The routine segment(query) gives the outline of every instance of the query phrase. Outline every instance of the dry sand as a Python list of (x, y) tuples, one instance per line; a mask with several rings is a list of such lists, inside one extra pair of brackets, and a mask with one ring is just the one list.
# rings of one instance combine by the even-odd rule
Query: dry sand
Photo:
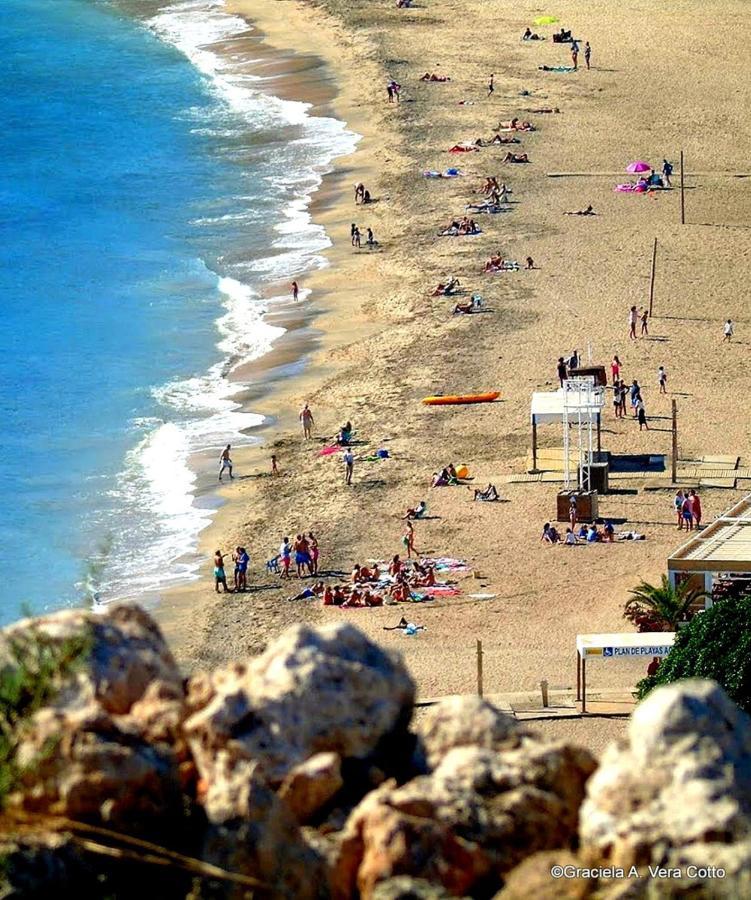
[[(326, 181), (313, 210), (333, 240), (329, 267), (303, 280), (313, 290), (295, 331), (283, 340), (279, 363), (307, 351), (306, 369), (266, 389), (265, 369), (258, 369), (249, 405), (273, 418), (261, 433), (265, 446), (236, 454), (238, 479), (222, 493), (228, 501), (204, 536), (203, 550), (247, 545), (252, 556), (251, 593), (216, 598), (208, 559), (203, 579), (166, 597), (158, 613), (187, 670), (255, 653), (290, 621), (352, 621), (384, 645), (402, 650), (424, 697), (473, 690), (475, 639), (484, 640), (486, 689), (499, 692), (533, 690), (542, 677), (558, 688), (573, 682), (576, 633), (628, 629), (621, 612), (630, 587), (641, 579), (658, 580), (677, 539), (669, 492), (623, 494), (601, 497), (601, 511), (648, 535), (645, 542), (567, 549), (540, 544), (541, 523), (554, 517), (556, 484), (508, 485), (508, 504), (474, 504), (467, 488), (429, 489), (430, 474), (449, 462), (468, 464), (479, 487), (526, 467), (531, 391), (555, 388), (555, 359), (577, 348), (604, 366), (618, 352), (626, 380), (639, 379), (653, 430), (641, 433), (632, 420), (614, 421), (608, 400), (603, 426), (603, 447), (615, 452), (668, 454), (670, 399), (678, 399), (681, 458), (711, 453), (751, 457), (749, 416), (751, 323), (744, 298), (751, 271), (748, 236), (751, 179), (731, 176), (751, 169), (751, 83), (747, 76), (748, 52), (743, 42), (726, 40), (747, 26), (745, 2), (567, 2), (561, 24), (593, 45), (592, 72), (542, 73), (537, 65), (569, 64), (569, 45), (520, 42), (523, 29), (545, 10), (539, 4), (424, 0), (408, 11), (392, 3), (323, 1), (320, 6), (269, 0), (230, 0), (229, 5), (259, 24), (271, 48), (312, 52), (326, 60), (326, 91), (337, 85), (332, 107), (364, 140)], [(403, 510), (425, 498), (433, 518), (416, 524), (419, 551), (466, 558), (479, 576), (462, 582), (462, 596), (412, 607), (345, 611), (284, 599), (299, 589), (264, 574), (263, 562), (274, 555), (283, 535), (311, 529), (320, 537), (322, 569), (349, 571), (354, 563), (399, 553)], [(680, 226), (678, 190), (647, 197), (615, 194), (616, 174), (550, 178), (549, 172), (618, 173), (633, 159), (677, 161), (680, 148), (687, 154), (686, 226)], [(482, 236), (439, 239), (435, 234), (473, 198), (484, 175), (497, 175), (513, 187), (513, 212), (479, 217)], [(499, 119), (530, 118), (538, 129), (510, 149), (530, 154), (530, 165), (503, 165), (504, 146), (457, 157), (444, 152), (457, 141), (490, 136)], [(354, 485), (346, 489), (340, 456), (320, 458), (316, 451), (349, 418), (369, 449), (388, 446), (390, 461), (356, 464)], [(651, 246), (659, 238), (655, 312), (649, 340), (627, 341), (627, 310), (647, 300)], [(488, 314), (452, 318), (453, 300), (429, 297), (430, 288), (450, 274), (485, 298)], [(547, 723), (544, 728), (598, 748), (624, 724), (612, 719)], [(501, 389), (502, 402), (483, 406), (427, 408), (419, 400), (429, 393)], [(642, 675), (644, 665), (591, 666), (590, 681), (600, 687), (629, 687)], [(483, 276), (482, 263), (493, 251), (518, 261), (533, 256), (536, 270)], [(375, 228), (379, 252), (353, 251), (348, 240), (350, 221)], [(740, 492), (703, 491), (705, 521), (735, 500)], [(315, 442), (303, 443), (296, 414), (307, 399), (316, 415)], [(382, 630), (404, 614), (428, 627), (416, 638)], [(455, 180), (426, 180), (420, 172), (454, 165), (471, 174)], [(365, 209), (353, 205), (352, 184), (361, 179), (379, 202)], [(386, 103), (387, 74), (403, 84), (402, 104)], [(540, 431), (542, 445), (561, 446), (561, 429), (550, 425)], [(722, 345), (722, 322), (730, 316), (736, 323), (736, 341)], [(267, 478), (269, 453), (277, 452), (285, 478)], [(658, 397), (656, 371), (667, 367), (670, 394)], [(445, 85), (418, 82), (426, 70), (451, 76)], [(598, 214), (590, 219), (562, 215), (589, 203)], [(493, 600), (475, 601), (467, 595), (479, 591), (496, 594)], [(559, 107), (560, 115), (530, 114), (538, 107)], [(495, 72), (495, 94), (488, 100), (484, 85)], [(308, 78), (299, 96), (317, 88)]]

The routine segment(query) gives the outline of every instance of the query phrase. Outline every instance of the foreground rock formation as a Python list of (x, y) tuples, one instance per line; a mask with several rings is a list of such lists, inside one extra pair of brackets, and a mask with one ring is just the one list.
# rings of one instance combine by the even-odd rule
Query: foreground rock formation
[[(8, 896), (48, 896), (61, 889), (81, 897), (143, 897), (145, 883), (150, 896), (323, 898), (576, 897), (669, 896), (690, 889), (699, 897), (751, 896), (751, 722), (713, 683), (691, 682), (657, 691), (634, 713), (626, 741), (609, 749), (599, 766), (588, 752), (562, 742), (545, 741), (477, 697), (453, 698), (430, 709), (415, 728), (410, 728), (415, 688), (403, 664), (346, 623), (318, 630), (297, 627), (284, 634), (259, 657), (184, 681), (152, 618), (134, 606), (117, 606), (103, 616), (72, 610), (20, 623), (4, 633), (0, 648), (3, 678), (19, 677), (22, 667), (12, 651), (14, 638), (32, 636), (52, 652), (78, 639), (82, 657), (47, 699), (13, 728), (12, 758), (0, 773), (9, 782), (0, 840)], [(661, 881), (649, 876), (649, 866), (676, 870)], [(552, 878), (552, 866), (571, 866), (571, 878)]]

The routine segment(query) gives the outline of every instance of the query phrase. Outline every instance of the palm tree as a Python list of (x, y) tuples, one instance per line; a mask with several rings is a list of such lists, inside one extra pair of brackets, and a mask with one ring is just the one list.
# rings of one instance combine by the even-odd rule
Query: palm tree
[(708, 596), (707, 591), (691, 588), (688, 581), (673, 587), (667, 576), (663, 575), (659, 587), (643, 581), (631, 591), (631, 595), (624, 608), (624, 617), (635, 623), (649, 623), (652, 630), (674, 631), (680, 621), (684, 620), (693, 603)]

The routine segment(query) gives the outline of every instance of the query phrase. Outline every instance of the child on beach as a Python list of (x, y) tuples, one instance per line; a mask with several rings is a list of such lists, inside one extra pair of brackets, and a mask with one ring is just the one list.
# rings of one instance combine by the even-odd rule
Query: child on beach
[(275, 454), (271, 454), (271, 476), (278, 476), (280, 473), (278, 466), (277, 458)]
[(734, 328), (732, 320), (728, 319), (725, 324), (724, 329), (724, 342), (730, 342), (734, 334)]
[(282, 568), (281, 577), (289, 579), (290, 577), (291, 554), (292, 550), (289, 537), (284, 537), (279, 552), (282, 564)]
[(636, 340), (636, 326), (638, 317), (637, 306), (633, 306), (630, 308), (628, 320), (629, 324), (629, 339)]
[(665, 394), (667, 393), (666, 389), (667, 375), (664, 367), (660, 366), (658, 369), (658, 374), (659, 394)]
[(641, 325), (641, 336), (648, 336), (648, 311), (645, 307), (640, 317)]
[(619, 379), (620, 375), (621, 363), (619, 359), (618, 355), (614, 355), (611, 364), (611, 376), (613, 384), (615, 385)]
[(584, 56), (587, 70), (590, 70), (591, 50), (590, 42), (588, 41), (585, 43)]
[(354, 461), (354, 455), (350, 447), (348, 448), (343, 455), (343, 459), (345, 466), (345, 481), (346, 485), (351, 485), (352, 481)]

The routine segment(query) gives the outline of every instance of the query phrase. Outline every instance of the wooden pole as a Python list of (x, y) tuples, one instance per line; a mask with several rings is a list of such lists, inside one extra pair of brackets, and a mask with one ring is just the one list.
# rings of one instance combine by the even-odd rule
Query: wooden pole
[(653, 313), (654, 289), (655, 285), (656, 260), (657, 252), (657, 238), (654, 237), (652, 257), (650, 279), (649, 302), (649, 316), (651, 320)]
[(483, 695), (483, 660), (482, 641), (478, 639), (476, 642), (477, 662), (477, 693), (482, 699)]
[(548, 683), (547, 679), (540, 682), (541, 696), (542, 704), (543, 708), (549, 708)]
[(674, 398), (672, 401), (672, 480), (673, 484), (677, 483), (678, 442), (677, 421), (677, 403)]
[(680, 154), (680, 186), (681, 208), (681, 224), (685, 226), (685, 203), (684, 180), (684, 153), (681, 149)]

